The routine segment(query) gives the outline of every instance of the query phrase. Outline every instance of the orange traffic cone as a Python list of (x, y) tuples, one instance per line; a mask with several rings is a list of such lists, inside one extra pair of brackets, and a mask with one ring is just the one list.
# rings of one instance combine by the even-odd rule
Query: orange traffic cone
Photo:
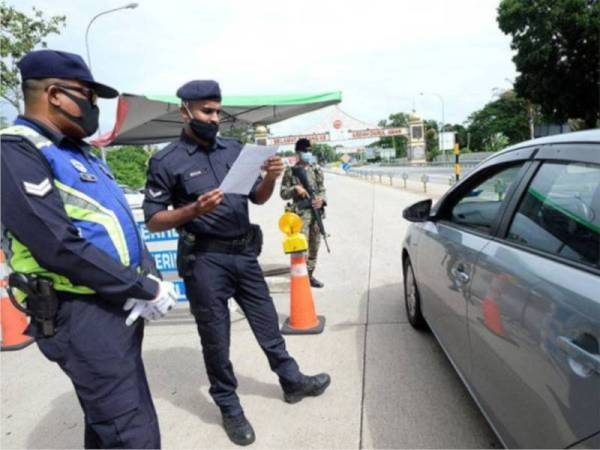
[(282, 327), (282, 334), (317, 334), (323, 331), (325, 323), (325, 316), (316, 316), (312, 293), (306, 263), (306, 252), (291, 253), (291, 275), (290, 316), (284, 323)]
[(24, 330), (28, 325), (28, 320), (25, 314), (17, 309), (12, 303), (6, 292), (7, 283), (6, 278), (7, 272), (4, 260), (4, 255), (0, 251), (0, 296), (0, 313), (1, 335), (1, 351), (19, 350), (31, 344), (35, 339), (23, 334)]

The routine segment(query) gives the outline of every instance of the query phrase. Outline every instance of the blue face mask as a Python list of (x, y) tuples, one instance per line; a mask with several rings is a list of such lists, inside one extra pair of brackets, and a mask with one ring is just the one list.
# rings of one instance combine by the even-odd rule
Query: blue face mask
[(314, 157), (312, 153), (310, 152), (301, 152), (300, 155), (300, 159), (305, 162), (310, 164), (311, 163), (314, 161)]

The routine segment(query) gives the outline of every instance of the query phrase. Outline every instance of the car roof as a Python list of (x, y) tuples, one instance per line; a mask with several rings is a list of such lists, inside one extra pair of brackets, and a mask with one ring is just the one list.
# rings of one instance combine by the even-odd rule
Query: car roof
[(590, 129), (592, 130), (587, 130), (554, 135), (530, 140), (516, 144), (505, 149), (498, 153), (498, 154), (526, 147), (540, 145), (566, 143), (600, 143), (600, 129)]
[(600, 144), (600, 129), (587, 130), (560, 134), (524, 141), (506, 148), (488, 157), (481, 162), (490, 162), (500, 156), (516, 150), (542, 145), (555, 144), (564, 144), (569, 143), (573, 144), (580, 143), (596, 143)]

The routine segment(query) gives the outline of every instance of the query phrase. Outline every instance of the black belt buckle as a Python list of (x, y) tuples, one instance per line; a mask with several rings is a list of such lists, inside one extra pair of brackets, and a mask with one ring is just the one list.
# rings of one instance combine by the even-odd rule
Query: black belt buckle
[(240, 253), (246, 249), (249, 241), (248, 234), (244, 235), (244, 236), (231, 239), (207, 239), (197, 238), (195, 248), (197, 251), (204, 252), (212, 252), (230, 254)]

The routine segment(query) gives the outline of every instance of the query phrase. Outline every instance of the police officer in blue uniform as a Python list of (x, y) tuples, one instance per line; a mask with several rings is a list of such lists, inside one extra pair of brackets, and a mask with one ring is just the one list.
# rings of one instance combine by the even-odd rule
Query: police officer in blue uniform
[(137, 227), (123, 193), (106, 165), (91, 153), (90, 146), (81, 139), (97, 131), (99, 111), (96, 102), (98, 97), (112, 98), (118, 95), (117, 90), (96, 82), (80, 56), (60, 51), (42, 50), (29, 53), (18, 63), (21, 73), (26, 113), (16, 119), (15, 125), (1, 132), (1, 204), (3, 247), (12, 270), (11, 283), (16, 294), (27, 294), (24, 303), (32, 316), (27, 333), (34, 336), (41, 351), (49, 360), (56, 362), (72, 381), (85, 417), (85, 448), (160, 448), (160, 435), (158, 422), (141, 358), (141, 350), (144, 322), (135, 318), (156, 319), (162, 317), (173, 305), (176, 297), (172, 284), (160, 280), (152, 259), (140, 238)]
[(239, 445), (248, 445), (255, 440), (254, 431), (245, 416), (236, 392), (237, 382), (229, 356), (230, 334), (230, 320), (227, 300), (233, 297), (242, 309), (259, 344), (265, 353), (271, 368), (278, 376), (287, 402), (294, 403), (306, 396), (321, 395), (330, 383), (330, 376), (324, 373), (313, 376), (302, 375), (296, 362), (288, 353), (278, 326), (278, 318), (257, 258), (262, 241), (260, 227), (249, 224), (248, 199), (257, 204), (265, 203), (272, 194), (276, 180), (283, 170), (282, 158), (273, 157), (266, 161), (264, 167), (266, 175), (257, 179), (249, 195), (224, 194), (218, 187), (240, 153), (242, 146), (238, 141), (217, 136), (221, 109), (221, 91), (216, 81), (198, 80), (185, 83), (176, 93), (182, 101), (181, 114), (185, 124), (179, 139), (154, 155), (150, 160), (144, 205), (144, 210), (147, 227), (153, 231), (161, 231), (177, 227), (181, 235), (178, 255), (180, 275), (184, 278), (185, 286), (202, 344), (204, 360), (210, 383), (210, 393), (221, 411), (225, 430), (232, 441)]

